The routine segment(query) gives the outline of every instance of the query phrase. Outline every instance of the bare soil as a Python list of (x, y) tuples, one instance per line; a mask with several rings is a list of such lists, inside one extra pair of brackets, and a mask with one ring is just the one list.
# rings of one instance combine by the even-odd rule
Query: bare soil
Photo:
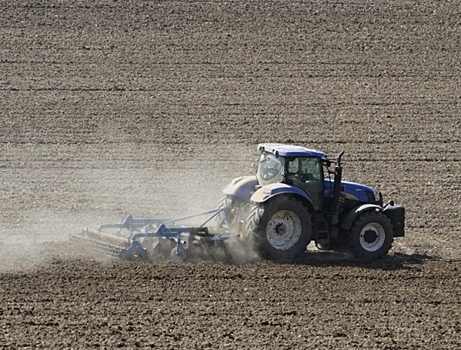
[[(192, 348), (435, 349), (459, 349), (461, 344), (461, 251), (460, 234), (461, 166), (460, 5), (456, 2), (413, 1), (311, 2), (262, 1), (245, 2), (99, 1), (1, 1), (0, 13), (0, 348)], [(119, 221), (126, 215), (172, 217), (215, 207), (224, 186), (235, 177), (252, 173), (257, 142), (295, 143), (322, 150), (332, 156), (345, 149), (345, 179), (368, 184), (407, 208), (407, 237), (396, 239), (389, 257), (368, 265), (342, 255), (309, 252), (293, 265), (264, 262), (233, 264), (210, 261), (180, 264), (165, 262), (153, 264), (108, 260), (70, 250), (67, 238), (84, 227)]]

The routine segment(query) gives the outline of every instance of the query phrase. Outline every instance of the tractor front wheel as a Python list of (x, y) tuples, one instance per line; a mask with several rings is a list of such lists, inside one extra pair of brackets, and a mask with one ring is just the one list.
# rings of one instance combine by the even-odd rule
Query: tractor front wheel
[(366, 211), (357, 218), (351, 228), (348, 235), (348, 240), (354, 255), (358, 258), (370, 261), (378, 259), (386, 255), (391, 247), (393, 240), (393, 227), (390, 221), (383, 213), (376, 211)]
[(304, 252), (311, 239), (312, 233), (312, 229), (311, 216), (306, 206), (300, 201), (294, 198), (281, 195), (258, 205), (253, 206), (247, 220), (247, 229), (258, 253), (264, 258), (280, 261), (291, 261)]

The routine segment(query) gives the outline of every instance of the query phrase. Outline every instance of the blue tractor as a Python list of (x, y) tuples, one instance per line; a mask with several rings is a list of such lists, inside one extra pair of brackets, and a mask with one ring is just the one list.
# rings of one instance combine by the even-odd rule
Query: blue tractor
[(341, 159), (344, 152), (341, 152), (335, 160), (328, 159), (325, 153), (299, 146), (271, 143), (258, 144), (260, 155), (259, 164), (256, 176), (245, 176), (234, 179), (224, 190), (225, 195), (222, 206), (226, 223), (230, 231), (236, 232), (250, 240), (260, 255), (264, 258), (281, 261), (292, 261), (302, 254), (312, 240), (320, 250), (349, 250), (358, 258), (369, 261), (383, 257), (387, 254), (395, 237), (404, 237), (405, 209), (391, 201), (384, 205), (381, 193), (377, 193), (370, 187), (360, 184), (342, 180), (342, 168)]
[[(201, 213), (173, 219), (155, 218), (135, 218), (129, 215), (119, 224), (103, 224), (96, 230), (86, 228), (79, 234), (71, 236), (70, 240), (75, 243), (82, 243), (104, 253), (126, 259), (139, 258), (145, 260), (163, 259), (166, 252), (170, 252), (170, 258), (174, 260), (185, 260), (192, 249), (193, 254), (212, 256), (216, 246), (226, 247), (226, 242), (241, 241), (247, 246), (254, 248), (261, 257), (279, 261), (293, 261), (304, 252), (312, 240), (320, 250), (351, 250), (356, 257), (369, 261), (385, 256), (391, 247), (394, 237), (404, 237), (405, 209), (391, 201), (384, 206), (382, 196), (367, 186), (342, 180), (342, 151), (335, 160), (328, 159), (325, 153), (299, 146), (265, 143), (258, 146), (260, 153), (257, 175), (235, 178), (224, 190), (225, 197), (217, 208)], [(202, 217), (206, 217), (199, 226), (184, 225), (185, 221)], [(208, 227), (212, 222), (218, 225)]]

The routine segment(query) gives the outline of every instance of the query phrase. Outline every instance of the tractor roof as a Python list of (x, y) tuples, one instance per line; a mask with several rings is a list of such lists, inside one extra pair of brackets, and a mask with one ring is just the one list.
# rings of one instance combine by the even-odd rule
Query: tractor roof
[(258, 145), (258, 150), (262, 152), (263, 151), (269, 152), (275, 154), (286, 157), (297, 157), (301, 156), (322, 158), (327, 157), (325, 153), (315, 150), (306, 148), (301, 146), (290, 145), (275, 143), (263, 143)]

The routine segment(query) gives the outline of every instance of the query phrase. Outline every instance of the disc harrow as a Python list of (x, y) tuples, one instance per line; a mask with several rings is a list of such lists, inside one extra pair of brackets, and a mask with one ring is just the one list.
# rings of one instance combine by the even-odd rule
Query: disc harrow
[[(167, 248), (171, 249), (169, 255), (172, 260), (183, 261), (188, 257), (188, 251), (191, 246), (198, 247), (206, 247), (218, 244), (231, 238), (223, 217), (226, 211), (221, 207), (212, 210), (184, 217), (173, 219), (145, 218), (135, 218), (129, 214), (122, 222), (115, 224), (101, 224), (97, 230), (86, 228), (76, 235), (70, 236), (70, 241), (82, 243), (95, 251), (103, 253), (109, 256), (125, 259), (139, 259), (147, 261), (155, 260), (165, 255)], [(180, 222), (205, 216), (205, 220), (198, 226), (180, 225)], [(213, 219), (217, 219), (218, 225), (212, 229), (207, 226)]]

